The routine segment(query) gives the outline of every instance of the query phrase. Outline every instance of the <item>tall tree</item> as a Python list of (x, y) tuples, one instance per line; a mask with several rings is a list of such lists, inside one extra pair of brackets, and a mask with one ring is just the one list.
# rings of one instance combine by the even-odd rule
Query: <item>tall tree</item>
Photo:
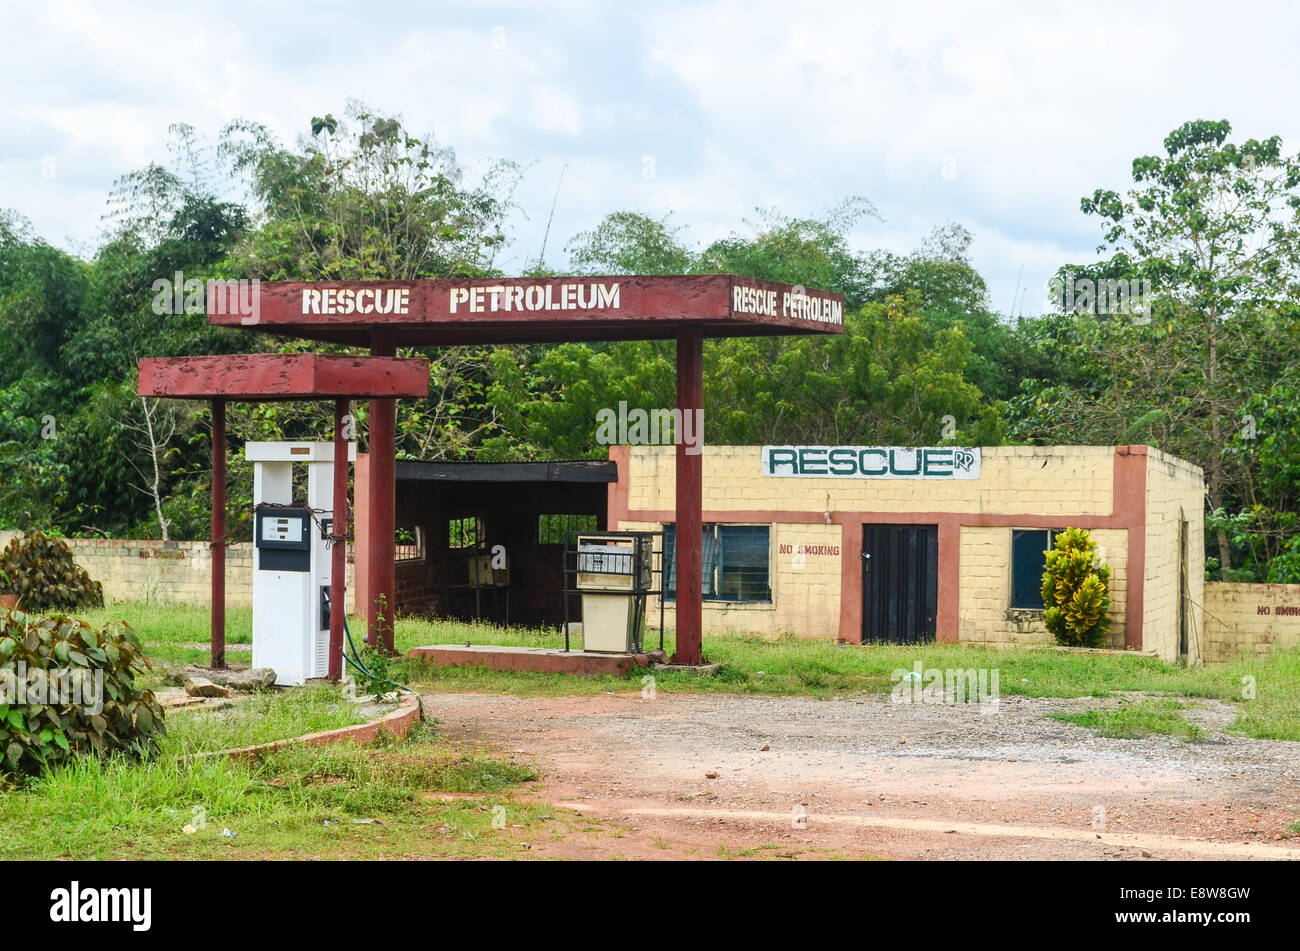
[[(1180, 321), (1199, 328), (1204, 359), (1205, 399), (1212, 449), (1207, 462), (1211, 506), (1220, 510), (1224, 503), (1225, 413), (1234, 409), (1219, 373), (1223, 324), (1248, 311), (1273, 310), (1295, 294), (1300, 270), (1300, 156), (1284, 156), (1280, 137), (1225, 144), (1232, 129), (1227, 121), (1190, 121), (1169, 134), (1164, 141), (1165, 155), (1135, 158), (1132, 171), (1135, 185), (1124, 200), (1110, 190), (1099, 190), (1081, 202), (1082, 211), (1107, 221), (1105, 244), (1134, 264), (1137, 277), (1150, 280), (1160, 296), (1166, 299)], [(1216, 532), (1221, 568), (1231, 568), (1231, 554), (1226, 531)]]
[[(413, 136), (397, 118), (380, 115), (353, 101), (341, 121), (330, 114), (312, 119), (310, 132), (293, 149), (282, 146), (263, 126), (241, 120), (228, 125), (219, 148), (237, 174), (248, 175), (260, 222), (223, 266), (231, 276), (280, 280), (348, 280), (496, 276), (495, 257), (507, 241), (506, 226), (521, 169), (512, 162), (496, 162), (478, 181), (469, 182), (453, 151), (427, 136)], [(497, 429), (497, 412), (484, 396), (492, 374), (492, 348), (421, 349), (431, 362), (431, 391), (426, 399), (405, 404), (398, 431), (398, 453), (425, 459), (464, 457)], [(317, 413), (317, 429), (327, 434), (328, 416)]]
[[(1300, 289), (1300, 157), (1284, 154), (1279, 137), (1233, 144), (1227, 121), (1189, 121), (1164, 139), (1164, 154), (1139, 157), (1131, 164), (1134, 187), (1123, 195), (1103, 189), (1080, 201), (1083, 213), (1100, 217), (1105, 227), (1101, 250), (1111, 256), (1092, 266), (1062, 268), (1062, 277), (1098, 282), (1108, 279), (1133, 280), (1151, 291), (1141, 318), (1098, 311), (1093, 305), (1030, 326), (1027, 333), (1056, 356), (1054, 378), (1031, 383), (1016, 407), (1021, 435), (1066, 434), (1102, 442), (1130, 441), (1136, 434), (1205, 467), (1212, 510), (1244, 501), (1244, 475), (1230, 470), (1234, 457), (1227, 452), (1245, 405), (1287, 362), (1265, 342), (1296, 338), (1289, 313)], [(1230, 533), (1220, 526), (1214, 530), (1220, 570), (1231, 571), (1233, 560)]]
[[(693, 254), (669, 221), (629, 212), (615, 213), (571, 241), (569, 251), (588, 273), (730, 273), (840, 291), (846, 295), (846, 333), (842, 336), (739, 338), (710, 341), (705, 348), (706, 439), (711, 443), (892, 441), (906, 444), (953, 440), (999, 443), (1005, 434), (998, 405), (986, 399), (971, 377), (980, 358), (966, 333), (967, 320), (989, 339), (1002, 330), (987, 310), (983, 281), (964, 258), (970, 237), (958, 228), (940, 231), (913, 256), (886, 259), (853, 251), (847, 237), (852, 224), (873, 213), (868, 202), (855, 198), (817, 218), (799, 219), (763, 212), (751, 233), (734, 233)], [(674, 405), (674, 363), (671, 343), (567, 344), (538, 351), (522, 361), (501, 357), (491, 394), (508, 430), (523, 437), (512, 449), (544, 456), (590, 456), (604, 451), (596, 442), (595, 413), (623, 402), (645, 409)], [(489, 449), (499, 457), (512, 452), (508, 440), (493, 440)], [(923, 281), (930, 296), (915, 287)]]

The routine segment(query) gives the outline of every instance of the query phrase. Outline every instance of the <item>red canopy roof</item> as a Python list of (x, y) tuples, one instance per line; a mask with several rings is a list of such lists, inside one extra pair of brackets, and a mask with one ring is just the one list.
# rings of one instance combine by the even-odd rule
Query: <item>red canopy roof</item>
[(786, 284), (722, 275), (692, 276), (632, 276), (290, 283), (262, 282), (254, 289), (216, 282), (208, 286), (207, 312), (209, 324), (360, 346), (370, 345), (373, 331), (391, 331), (397, 346), (444, 346), (489, 343), (525, 343), (576, 340), (657, 339), (674, 337), (680, 325), (700, 326), (706, 336), (752, 336), (843, 332), (843, 295)]
[(419, 398), (428, 394), (429, 363), (425, 359), (304, 354), (247, 354), (140, 359), (138, 395), (182, 399), (224, 399), (259, 401), (338, 398)]

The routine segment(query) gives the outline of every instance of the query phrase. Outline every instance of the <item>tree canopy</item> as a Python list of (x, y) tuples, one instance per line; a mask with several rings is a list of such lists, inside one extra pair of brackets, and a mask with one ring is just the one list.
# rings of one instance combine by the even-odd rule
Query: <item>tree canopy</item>
[[(705, 437), (711, 443), (1148, 443), (1204, 466), (1209, 484), (1210, 572), (1217, 577), (1299, 582), (1300, 371), (1289, 358), (1300, 339), (1300, 161), (1276, 137), (1233, 143), (1228, 122), (1193, 121), (1169, 133), (1162, 154), (1135, 158), (1128, 192), (1099, 190), (1081, 200), (1081, 212), (1101, 222), (1099, 261), (1060, 266), (1056, 286), (1068, 290), (1054, 311), (1015, 320), (992, 309), (964, 227), (942, 222), (909, 254), (858, 247), (852, 235), (878, 212), (864, 196), (802, 218), (763, 208), (725, 237), (700, 245), (673, 218), (617, 208), (566, 243), (569, 272), (588, 275), (729, 273), (839, 291), (846, 299), (842, 336), (743, 338), (708, 341), (705, 351)], [(471, 177), (448, 145), (408, 130), (400, 120), (353, 102), (341, 117), (313, 116), (291, 145), (252, 121), (233, 120), (210, 145), (187, 125), (173, 126), (171, 160), (122, 175), (111, 195), (98, 248), (85, 259), (51, 246), (12, 213), (0, 212), (0, 525), (80, 535), (203, 537), (209, 488), (206, 407), (136, 398), (136, 361), (143, 356), (303, 349), (312, 346), (209, 327), (200, 313), (158, 312), (157, 281), (219, 278), (289, 280), (495, 277), (510, 237), (521, 166), (504, 160)], [(624, 342), (423, 350), (432, 367), (428, 397), (402, 403), (398, 452), (406, 458), (499, 460), (601, 457), (595, 414), (606, 407), (672, 407), (675, 387), (672, 343)], [(326, 405), (272, 403), (231, 407), (231, 440), (329, 438), (332, 423)], [(250, 486), (236, 484), (229, 497), (246, 498)]]

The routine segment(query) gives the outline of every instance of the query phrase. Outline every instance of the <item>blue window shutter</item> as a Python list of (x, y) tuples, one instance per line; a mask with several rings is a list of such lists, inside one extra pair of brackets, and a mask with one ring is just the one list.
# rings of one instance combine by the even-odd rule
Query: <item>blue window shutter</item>
[(1014, 530), (1012, 538), (1012, 586), (1010, 607), (1014, 608), (1042, 610), (1044, 606), (1041, 594), (1042, 578), (1045, 566), (1045, 554), (1050, 542), (1050, 533), (1046, 530)]
[(663, 542), (663, 568), (665, 600), (674, 600), (676, 587), (675, 542), (675, 524), (669, 523), (663, 526), (664, 535)]
[(719, 526), (722, 553), (719, 579), (721, 590), (718, 595), (723, 599), (753, 602), (767, 602), (771, 600), (769, 573), (769, 526)]

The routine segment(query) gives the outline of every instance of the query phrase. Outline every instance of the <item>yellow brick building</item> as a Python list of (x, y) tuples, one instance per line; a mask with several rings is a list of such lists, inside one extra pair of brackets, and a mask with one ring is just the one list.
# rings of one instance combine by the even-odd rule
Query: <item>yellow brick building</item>
[[(1050, 643), (1036, 590), (1051, 533), (1071, 527), (1088, 528), (1111, 569), (1111, 647), (1154, 650), (1164, 659), (1200, 660), (1203, 592), (1203, 474), (1198, 467), (1145, 446), (947, 448), (706, 446), (703, 451), (703, 502), (705, 573), (704, 630), (837, 637), (847, 640), (930, 640), (992, 644)], [(609, 530), (666, 530), (670, 583), (675, 491), (675, 446), (611, 447), (619, 481), (609, 486)], [(953, 465), (953, 454), (969, 453), (964, 471)], [(673, 627), (672, 600), (666, 602), (666, 624)]]

